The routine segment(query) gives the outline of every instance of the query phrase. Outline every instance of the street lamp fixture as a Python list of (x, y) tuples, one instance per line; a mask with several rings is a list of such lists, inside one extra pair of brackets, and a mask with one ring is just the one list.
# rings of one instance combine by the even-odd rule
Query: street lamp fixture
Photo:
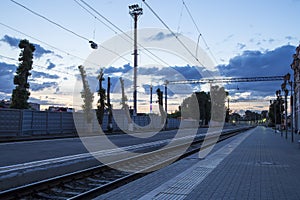
[(282, 111), (281, 107), (282, 109), (281, 104), (282, 100), (281, 91), (282, 90), (277, 90), (276, 92), (277, 102), (276, 100), (276, 105), (279, 104), (279, 108), (280, 122), (280, 127), (281, 137), (282, 135)]
[(291, 79), (291, 77), (290, 73), (287, 73), (284, 77), (284, 82), (281, 86), (282, 89), (285, 93), (285, 112), (286, 128), (286, 139), (287, 137), (287, 98), (289, 90), (286, 88), (287, 82), (290, 86), (291, 90), (290, 96), (291, 106), (291, 141), (294, 142), (294, 138), (293, 133), (294, 132), (293, 127), (293, 120), (294, 122), (293, 114), (294, 116), (293, 108), (294, 110), (293, 101), (293, 81), (289, 80)]

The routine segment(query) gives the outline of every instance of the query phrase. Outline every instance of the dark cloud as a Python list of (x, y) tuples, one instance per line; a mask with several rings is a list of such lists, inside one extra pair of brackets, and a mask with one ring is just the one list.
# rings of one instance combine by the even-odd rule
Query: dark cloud
[[(21, 39), (8, 36), (9, 35), (4, 35), (4, 36), (0, 41), (4, 42), (10, 45), (11, 47), (18, 48), (19, 43)], [(42, 47), (38, 44), (31, 43), (35, 46), (34, 57), (39, 58), (43, 56), (45, 54), (55, 53), (53, 51), (49, 50), (47, 50)]]
[(259, 51), (244, 51), (243, 54), (230, 59), (229, 64), (225, 65), (219, 65), (218, 67), (222, 75), (230, 77), (240, 77), (263, 76), (274, 76), (283, 75), (289, 72), (291, 72), (290, 65), (292, 61), (292, 56), (295, 51), (295, 46), (287, 45), (275, 49), (275, 50), (263, 52)]
[[(184, 66), (173, 66), (161, 68), (155, 67), (138, 67), (138, 74), (141, 75), (147, 75), (155, 77), (156, 76), (161, 77), (165, 77), (164, 80), (174, 80), (199, 79), (205, 76), (211, 76), (214, 72), (206, 70), (205, 68), (196, 66), (191, 66), (188, 65)], [(128, 64), (118, 68), (116, 67), (111, 67), (104, 69), (104, 74), (110, 76), (114, 76), (114, 73), (120, 73), (124, 74), (121, 76), (125, 76), (127, 75), (131, 77), (132, 73), (126, 73), (133, 69), (129, 64)], [(129, 77), (124, 77), (129, 79), (131, 78)]]
[(14, 38), (7, 35), (4, 35), (4, 36), (0, 41), (6, 42), (8, 44), (12, 47), (18, 48), (18, 45), (20, 41), (20, 39)]
[[(0, 62), (0, 80), (1, 82), (0, 87), (0, 91), (7, 94), (11, 94), (13, 89), (15, 88), (15, 85), (13, 84), (14, 74), (18, 66), (11, 64)], [(43, 90), (41, 89), (57, 86), (57, 83), (55, 82), (46, 82), (41, 84), (32, 82), (33, 81), (29, 81), (30, 86), (30, 90), (34, 91)], [(50, 75), (43, 72), (41, 72), (31, 71), (32, 75), (29, 79), (34, 80), (34, 78), (44, 78), (57, 79), (60, 77), (56, 75)]]
[(0, 87), (0, 91), (4, 93), (11, 94), (12, 91), (15, 87), (13, 83), (14, 75), (14, 73), (17, 67), (16, 65), (0, 62), (0, 83), (1, 81)]
[(148, 38), (147, 39), (147, 40), (152, 41), (159, 41), (163, 40), (167, 38), (174, 37), (174, 35), (170, 33), (168, 34), (162, 33), (164, 32), (161, 32), (157, 33), (158, 34), (152, 36)]
[(45, 54), (50, 54), (55, 52), (48, 50), (47, 50), (42, 47), (39, 45), (38, 44), (34, 44), (35, 48), (34, 57), (39, 58), (43, 56)]
[(56, 79), (61, 78), (57, 75), (53, 75), (42, 72), (34, 71), (30, 72), (32, 73), (32, 77), (33, 79), (38, 78), (45, 78), (52, 79)]
[[(295, 51), (296, 46), (285, 45), (270, 51), (263, 52), (259, 51), (244, 51), (243, 54), (230, 59), (229, 64), (223, 65), (218, 66), (220, 72), (223, 76), (230, 77), (251, 77), (274, 76), (282, 76), (288, 73), (293, 74), (293, 72), (290, 67), (292, 60), (292, 56)], [(239, 87), (243, 90), (253, 92), (253, 96), (263, 96), (274, 95), (276, 90), (280, 89), (281, 82), (260, 82), (242, 83), (238, 83)]]
[(48, 63), (47, 69), (50, 70), (56, 67), (56, 65), (49, 60), (51, 59), (47, 59), (47, 65)]
[(30, 90), (34, 91), (38, 91), (42, 90), (46, 88), (55, 88), (59, 85), (58, 84), (57, 82), (44, 82), (42, 83), (30, 83)]
[[(156, 93), (157, 89), (160, 89), (163, 93), (164, 94), (165, 94), (165, 90), (164, 86), (152, 86), (153, 101), (153, 102), (156, 101), (157, 97), (156, 95), (158, 94)], [(147, 95), (150, 95), (151, 87), (151, 85), (147, 84), (144, 84), (143, 87), (145, 91), (146, 96)], [(174, 91), (170, 90), (170, 89), (167, 90), (168, 96), (172, 97), (170, 96), (173, 96), (175, 94)]]
[[(127, 64), (122, 67), (117, 68), (112, 66), (108, 68), (104, 69), (104, 73), (106, 74), (121, 73), (126, 73), (132, 69), (133, 69), (132, 65), (131, 67), (130, 64)], [(98, 74), (100, 71), (97, 71)]]

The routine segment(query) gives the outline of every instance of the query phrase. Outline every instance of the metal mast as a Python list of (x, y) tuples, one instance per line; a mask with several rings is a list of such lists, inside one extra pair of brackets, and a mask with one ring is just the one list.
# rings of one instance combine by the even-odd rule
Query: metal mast
[(133, 17), (134, 21), (134, 54), (133, 52), (134, 58), (134, 90), (133, 94), (134, 108), (134, 116), (137, 112), (137, 64), (137, 54), (138, 56), (137, 49), (137, 25), (138, 17), (143, 14), (143, 10), (136, 4), (129, 6), (129, 14)]

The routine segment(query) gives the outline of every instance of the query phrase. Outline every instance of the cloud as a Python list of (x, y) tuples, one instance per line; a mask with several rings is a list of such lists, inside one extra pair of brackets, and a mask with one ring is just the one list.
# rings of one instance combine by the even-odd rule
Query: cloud
[(61, 78), (57, 75), (53, 75), (42, 72), (35, 71), (31, 71), (32, 77), (33, 79), (38, 78), (45, 78), (52, 79), (56, 79)]
[[(282, 76), (288, 73), (293, 74), (293, 72), (290, 67), (290, 65), (292, 62), (292, 56), (295, 52), (295, 46), (287, 45), (276, 48), (271, 51), (267, 51), (263, 52), (259, 51), (245, 51), (240, 55), (232, 58), (227, 65), (218, 65), (221, 75), (228, 77), (251, 77), (274, 76)], [(252, 92), (252, 96), (257, 96), (255, 97), (263, 96), (274, 95), (276, 90), (280, 89), (281, 82), (252, 82), (250, 83), (233, 83), (240, 87), (240, 89), (244, 89), (248, 91)]]
[(11, 46), (12, 47), (18, 48), (18, 45), (20, 41), (20, 39), (14, 38), (7, 35), (4, 35), (4, 36), (0, 41), (5, 42)]
[(11, 94), (12, 91), (15, 87), (13, 83), (14, 75), (14, 73), (17, 67), (16, 65), (4, 63), (5, 62), (0, 62), (0, 83), (1, 81), (0, 88), (0, 92), (7, 93), (7, 94)]
[(45, 54), (50, 54), (54, 53), (53, 51), (44, 49), (44, 48), (37, 44), (34, 44), (35, 48), (34, 56), (37, 58), (39, 58), (43, 56)]
[(285, 39), (290, 40), (288, 41), (293, 40), (297, 40), (297, 38), (292, 36), (286, 36)]
[[(132, 65), (131, 67), (130, 64), (125, 64), (127, 65), (123, 65), (123, 67), (117, 67), (119, 68), (115, 67), (111, 66), (111, 67), (104, 69), (104, 73), (106, 74), (121, 73), (126, 73), (132, 69), (133, 69)], [(97, 73), (98, 75), (99, 71), (97, 71)]]
[(219, 65), (218, 67), (222, 75), (230, 77), (241, 77), (246, 76), (244, 77), (255, 76), (264, 76), (283, 75), (290, 71), (290, 65), (292, 61), (292, 56), (295, 51), (295, 46), (287, 45), (275, 49), (275, 50), (263, 52), (259, 51), (244, 51), (242, 55), (237, 56), (229, 60), (229, 64), (225, 65)]
[(272, 38), (271, 37), (268, 41), (269, 43), (273, 43), (275, 40)]
[(162, 32), (158, 32), (157, 34), (150, 37), (145, 40), (152, 41), (159, 41), (163, 40), (167, 38), (174, 37), (174, 35), (172, 33), (166, 34)]
[(46, 88), (55, 88), (59, 85), (58, 84), (57, 82), (44, 82), (42, 83), (30, 83), (30, 90), (34, 91), (38, 91), (42, 90)]
[[(12, 91), (15, 87), (14, 83), (13, 85), (14, 74), (18, 66), (17, 66), (13, 64), (9, 64), (2, 62), (0, 62), (0, 80), (1, 82), (0, 87), (0, 91), (1, 93), (5, 93), (11, 95)], [(45, 82), (41, 84), (33, 82), (36, 77), (37, 78), (41, 78), (58, 79), (59, 77), (60, 76), (47, 74), (43, 72), (31, 71), (32, 75), (31, 77), (30, 77), (33, 81), (29, 81), (30, 86), (30, 90), (35, 91), (41, 90), (45, 88), (54, 87), (58, 86), (56, 82)]]
[(56, 67), (56, 65), (49, 60), (51, 59), (47, 59), (47, 65), (48, 63), (47, 69), (50, 70)]
[[(45, 54), (50, 54), (54, 53), (53, 51), (49, 50), (47, 50), (42, 47), (38, 44), (31, 43), (35, 46), (34, 57), (39, 58), (43, 56)], [(9, 35), (4, 35), (4, 36), (0, 41), (4, 42), (10, 45), (11, 47), (18, 48), (19, 43), (21, 39), (8, 36)]]
[(243, 49), (247, 46), (246, 45), (241, 43), (238, 43), (237, 45), (238, 49), (242, 50)]

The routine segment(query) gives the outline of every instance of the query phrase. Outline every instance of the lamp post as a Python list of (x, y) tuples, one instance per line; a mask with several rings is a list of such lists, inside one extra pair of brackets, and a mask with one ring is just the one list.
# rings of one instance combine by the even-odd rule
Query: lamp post
[(274, 115), (274, 122), (275, 126), (274, 131), (276, 134), (276, 123), (277, 125), (276, 116), (276, 104), (277, 104), (276, 100), (270, 100), (270, 104), (272, 105), (273, 103), (273, 107), (274, 113), (273, 111)]
[[(294, 109), (293, 102), (293, 81), (290, 80), (291, 76), (288, 72), (284, 77), (284, 83), (281, 85), (282, 89), (285, 93), (285, 105), (286, 121), (286, 127), (287, 125), (287, 100), (288, 92), (289, 92), (287, 88), (286, 87), (287, 82), (289, 84), (291, 89), (290, 88), (291, 92), (290, 96), (291, 106), (291, 112), (290, 110), (291, 114), (291, 141), (294, 142), (294, 138), (293, 131), (294, 133), (293, 126), (293, 119), (294, 121), (293, 114), (294, 114), (293, 109)], [(287, 137), (287, 129), (286, 131), (286, 139)]]
[(281, 138), (283, 136), (282, 129), (282, 125), (281, 127), (282, 123), (282, 119), (281, 104), (282, 98), (281, 94), (281, 90), (277, 90), (276, 93), (277, 98), (276, 105), (279, 103), (279, 107), (280, 121), (280, 126)]
[(138, 63), (137, 58), (138, 53), (137, 52), (137, 25), (138, 17), (143, 14), (143, 9), (141, 8), (136, 4), (129, 6), (129, 14), (133, 17), (134, 21), (134, 54), (133, 52), (134, 58), (134, 89), (133, 96), (134, 110), (133, 114), (136, 115), (137, 111), (137, 67)]

